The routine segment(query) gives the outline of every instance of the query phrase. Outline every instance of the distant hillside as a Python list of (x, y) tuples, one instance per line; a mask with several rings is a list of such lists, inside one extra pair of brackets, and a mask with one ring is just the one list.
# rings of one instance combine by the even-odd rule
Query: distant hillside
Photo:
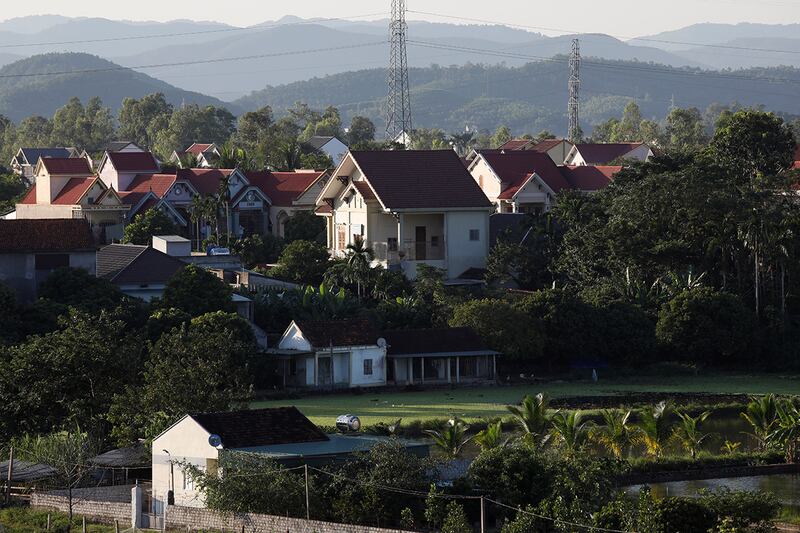
[(692, 47), (682, 43), (692, 43), (700, 45), (726, 43), (737, 39), (786, 38), (791, 39), (800, 37), (800, 24), (768, 24), (746, 23), (734, 24), (702, 23), (688, 26), (680, 29), (669, 31), (632, 40), (629, 44), (652, 46), (671, 51), (685, 50)]
[[(49, 116), (58, 108), (64, 105), (70, 97), (76, 96), (84, 101), (98, 95), (107, 106), (117, 111), (125, 97), (139, 97), (156, 92), (163, 92), (170, 103), (180, 106), (181, 102), (226, 106), (222, 101), (200, 94), (182, 90), (144, 74), (128, 70), (106, 70), (120, 67), (115, 64), (95, 56), (85, 54), (70, 53), (66, 54), (49, 54), (37, 56), (15, 62), (0, 68), (0, 112), (13, 120), (17, 121), (34, 114)], [(79, 71), (94, 70), (89, 72), (40, 76), (32, 74)]]
[[(471, 65), (460, 67), (411, 69), (413, 123), (415, 127), (438, 127), (450, 131), (460, 131), (466, 126), (492, 130), (503, 123), (516, 132), (537, 132), (545, 128), (561, 135), (566, 134), (567, 81), (567, 65), (561, 61), (532, 63), (518, 67)], [(584, 62), (582, 74), (582, 127), (589, 133), (594, 125), (611, 116), (619, 116), (624, 106), (633, 98), (639, 103), (646, 118), (664, 118), (673, 98), (676, 105), (704, 109), (712, 103), (752, 105), (762, 105), (769, 109), (795, 115), (800, 114), (800, 100), (796, 96), (800, 75), (797, 69), (763, 69), (721, 73), (690, 69), (678, 69), (642, 63), (591, 60)], [(383, 68), (346, 73), (263, 89), (236, 101), (241, 108), (250, 110), (269, 104), (278, 114), (299, 100), (318, 108), (331, 104), (339, 107), (346, 121), (355, 114), (367, 115), (375, 122), (379, 133), (384, 127), (384, 104), (386, 96), (386, 73)], [(762, 78), (784, 78), (793, 83), (767, 81)]]
[(767, 38), (740, 38), (721, 43), (722, 47), (697, 47), (687, 50), (674, 51), (674, 54), (699, 62), (709, 64), (714, 64), (721, 68), (730, 68), (734, 69), (754, 67), (787, 66), (800, 67), (800, 28), (796, 38), (771, 37)]

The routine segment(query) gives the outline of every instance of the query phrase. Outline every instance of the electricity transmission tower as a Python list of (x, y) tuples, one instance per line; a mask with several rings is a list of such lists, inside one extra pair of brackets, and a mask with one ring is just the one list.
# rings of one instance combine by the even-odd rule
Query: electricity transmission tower
[(580, 85), (580, 65), (581, 61), (580, 50), (580, 44), (578, 39), (573, 39), (572, 44), (572, 52), (569, 61), (570, 74), (568, 83), (569, 91), (568, 113), (569, 117), (568, 136), (569, 140), (574, 143), (579, 142), (582, 135), (580, 127), (579, 117), (580, 99), (579, 101)]
[(412, 131), (409, 82), (406, 43), (407, 36), (406, 9), (406, 0), (391, 0), (390, 41), (390, 59), (388, 81), (387, 122), (387, 136), (391, 141), (403, 134), (410, 135)]

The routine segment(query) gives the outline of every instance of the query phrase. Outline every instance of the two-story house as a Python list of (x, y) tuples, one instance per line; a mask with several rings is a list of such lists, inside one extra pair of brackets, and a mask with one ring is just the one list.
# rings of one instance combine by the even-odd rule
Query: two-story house
[(36, 183), (16, 206), (16, 219), (84, 219), (88, 221), (98, 242), (106, 242), (121, 238), (125, 219), (129, 206), (125, 205), (115, 190), (94, 175), (86, 159), (80, 158), (40, 158), (34, 173)]
[(184, 168), (191, 158), (197, 168), (211, 168), (219, 157), (220, 153), (218, 146), (213, 143), (194, 143), (181, 152), (174, 151), (170, 158), (169, 162), (180, 168)]
[(469, 269), (485, 267), (488, 250), (489, 215), (494, 208), (464, 166), (457, 154), (453, 150), (399, 151), (351, 151), (345, 157), (317, 198), (316, 213), (326, 218), (328, 246), (334, 256), (345, 256), (348, 245), (362, 239), (374, 252), (376, 262), (390, 269), (402, 270), (409, 279), (415, 279), (417, 265), (421, 263), (444, 269), (450, 279), (456, 278)]
[(35, 168), (40, 158), (71, 158), (78, 157), (77, 150), (73, 148), (60, 147), (48, 148), (29, 148), (21, 147), (17, 152), (10, 162), (10, 167), (15, 174), (22, 176), (27, 183), (32, 184), (35, 182)]
[(646, 161), (650, 159), (654, 154), (651, 148), (647, 145), (643, 143), (580, 143), (573, 146), (564, 161), (564, 164), (572, 166), (601, 165), (608, 165), (621, 160)]

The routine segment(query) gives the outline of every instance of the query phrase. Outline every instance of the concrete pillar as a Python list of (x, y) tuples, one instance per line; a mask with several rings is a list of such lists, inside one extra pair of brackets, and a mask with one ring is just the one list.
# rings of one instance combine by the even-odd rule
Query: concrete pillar
[(460, 383), (460, 357), (457, 356), (456, 359), (456, 382), (459, 383)]
[(425, 360), (424, 358), (420, 358), (421, 364), (421, 380), (422, 384), (424, 384), (425, 378)]
[(408, 358), (407, 361), (407, 376), (408, 382), (409, 384), (413, 384), (414, 379), (413, 360), (412, 358)]
[(446, 360), (446, 375), (447, 381), (448, 383), (452, 383), (451, 367), (451, 359), (449, 356)]
[[(131, 489), (131, 528), (141, 528), (142, 522), (142, 498), (143, 498), (141, 486), (137, 485)], [(163, 505), (167, 505), (165, 501)]]

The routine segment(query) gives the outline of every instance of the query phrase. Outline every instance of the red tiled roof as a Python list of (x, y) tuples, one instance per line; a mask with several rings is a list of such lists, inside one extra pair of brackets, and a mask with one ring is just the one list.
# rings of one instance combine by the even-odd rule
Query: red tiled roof
[(596, 191), (605, 188), (611, 181), (614, 175), (623, 168), (619, 166), (565, 166), (560, 168), (563, 175), (573, 188), (582, 191)]
[(489, 208), (491, 204), (453, 150), (397, 150), (395, 151), (350, 151), (352, 156), (384, 206), (390, 209), (425, 208)]
[(160, 198), (166, 193), (176, 180), (176, 174), (139, 174), (133, 180), (128, 187), (125, 192), (130, 193), (134, 193), (145, 194), (151, 191)]
[(50, 175), (81, 175), (85, 176), (93, 174), (91, 169), (87, 160), (83, 158), (42, 158), (41, 160), (45, 168)]
[(31, 205), (36, 204), (36, 188), (35, 183), (28, 191), (21, 201), (18, 203), (22, 204)]
[(543, 153), (548, 151), (557, 146), (565, 140), (562, 139), (544, 139), (528, 149), (534, 151)]
[(197, 191), (204, 196), (218, 193), (219, 188), (219, 182), (223, 179), (235, 171), (231, 169), (206, 169), (193, 168), (189, 169), (177, 169), (177, 179), (187, 181), (192, 184)]
[(523, 149), (527, 146), (533, 142), (529, 139), (513, 139), (509, 141), (498, 147), (499, 150), (519, 150)]
[(381, 333), (367, 320), (359, 319), (350, 319), (346, 320), (310, 321), (294, 321), (307, 341), (315, 348), (323, 348), (332, 346), (363, 346), (377, 344), (377, 340), (381, 337)]
[(94, 242), (91, 230), (87, 221), (82, 219), (18, 219), (16, 220), (0, 220), (0, 253), (49, 252), (63, 252), (87, 250), (94, 250)]
[(272, 201), (272, 205), (278, 206), (289, 207), (317, 180), (326, 173), (324, 171), (316, 172), (274, 172), (265, 171), (261, 172), (246, 172), (245, 175), (252, 185), (257, 187)]
[(482, 152), (483, 157), (502, 181), (502, 191), (498, 198), (505, 199), (510, 199), (525, 183), (534, 172), (556, 193), (562, 190), (572, 188), (551, 158), (545, 153), (528, 150), (501, 153), (495, 152)]
[(322, 205), (324, 206), (320, 206), (315, 209), (315, 213), (320, 214), (332, 214), (333, 210), (331, 206), (327, 205)]
[(151, 152), (109, 152), (108, 156), (112, 163), (115, 169), (119, 172), (156, 173), (160, 171), (159, 165)]
[(183, 153), (188, 153), (196, 155), (199, 155), (207, 151), (211, 148), (212, 144), (209, 143), (207, 144), (194, 143), (186, 149)]
[(594, 143), (590, 144), (578, 144), (575, 146), (587, 165), (604, 165), (616, 159), (623, 157), (644, 144), (642, 143)]
[(367, 182), (363, 181), (357, 181), (352, 183), (356, 189), (361, 195), (365, 200), (374, 200), (376, 199), (375, 195)]
[(794, 164), (793, 168), (796, 169), (800, 169), (800, 145), (799, 143), (796, 147), (794, 158)]
[(50, 203), (53, 205), (76, 205), (84, 194), (92, 187), (97, 178), (90, 176), (92, 177), (75, 178), (71, 178), (63, 188)]

